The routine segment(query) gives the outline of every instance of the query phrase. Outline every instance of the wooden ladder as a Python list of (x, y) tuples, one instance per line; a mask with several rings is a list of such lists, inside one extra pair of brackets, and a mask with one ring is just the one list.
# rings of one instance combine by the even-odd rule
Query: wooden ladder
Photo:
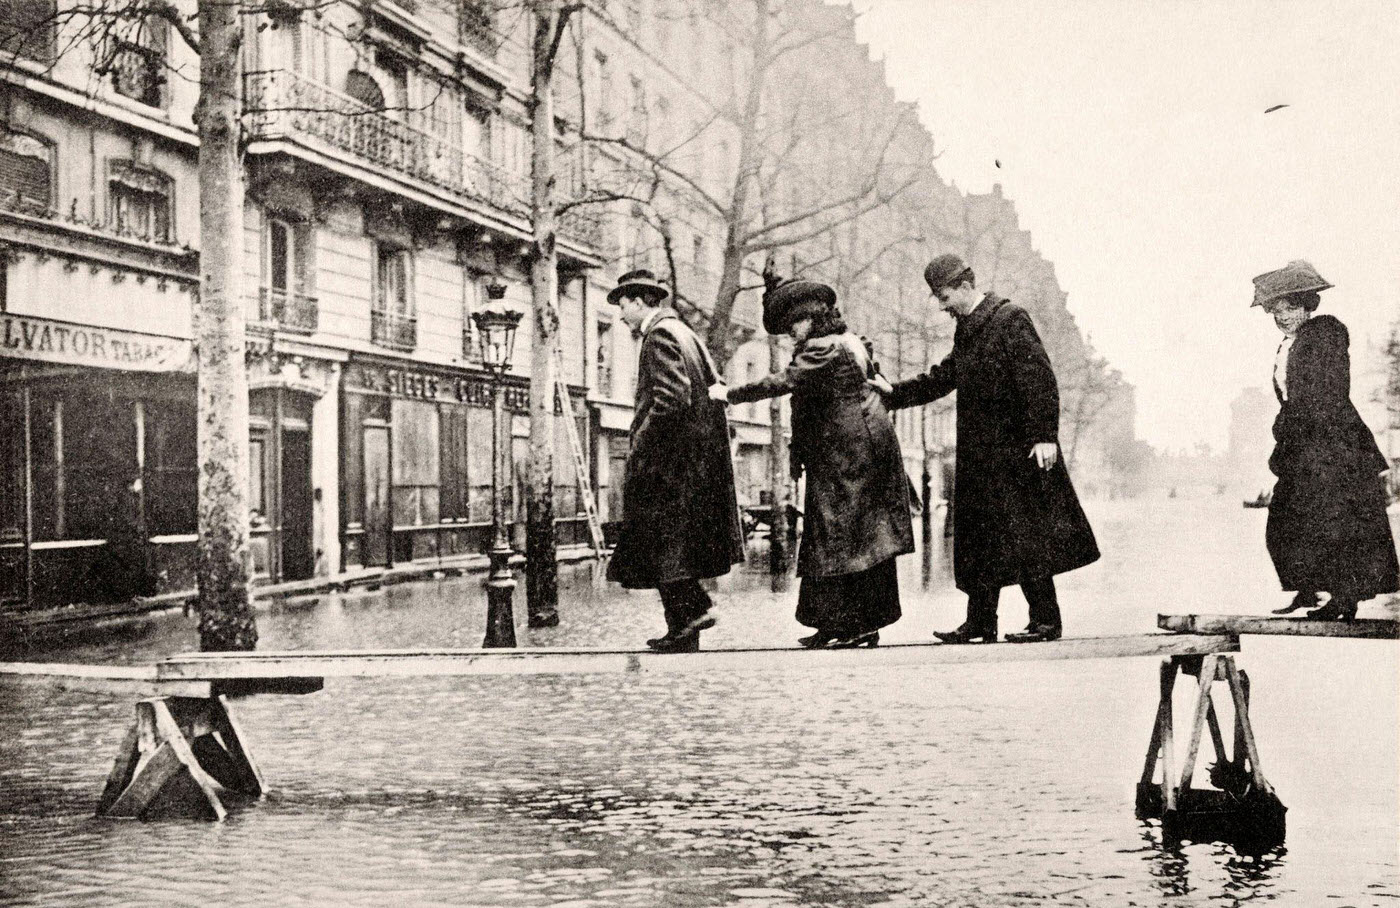
[(569, 444), (574, 462), (580, 496), (586, 514), (595, 556), (601, 562), (606, 559), (607, 549), (586, 460), (575, 420), (571, 397), (564, 375), (561, 348), (557, 346), (553, 349), (555, 382), (559, 406), (563, 415)]

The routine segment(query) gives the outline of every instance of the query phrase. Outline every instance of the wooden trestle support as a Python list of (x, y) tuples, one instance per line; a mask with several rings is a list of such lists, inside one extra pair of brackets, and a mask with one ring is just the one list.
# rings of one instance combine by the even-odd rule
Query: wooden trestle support
[(174, 816), (221, 820), (226, 816), (225, 797), (229, 793), (256, 798), (267, 790), (261, 772), (244, 743), (240, 728), (229, 711), (224, 695), (207, 697), (166, 697), (141, 700), (136, 705), (136, 717), (123, 742), (98, 803), (97, 816), (145, 819)]
[[(1173, 656), (1162, 661), (1160, 671), (1160, 700), (1136, 800), (1138, 817), (1161, 819), (1164, 841), (1197, 840), (1227, 841), (1240, 849), (1257, 853), (1284, 842), (1286, 809), (1262, 773), (1257, 743), (1249, 718), (1249, 679), (1229, 654)], [(1176, 740), (1172, 696), (1178, 673), (1198, 679), (1193, 715), (1179, 776), (1174, 765)], [(1233, 756), (1228, 754), (1210, 691), (1216, 681), (1225, 683), (1234, 706)], [(1192, 782), (1203, 735), (1207, 728), (1217, 761), (1207, 770), (1214, 789), (1194, 788)], [(1159, 766), (1161, 781), (1153, 781)]]

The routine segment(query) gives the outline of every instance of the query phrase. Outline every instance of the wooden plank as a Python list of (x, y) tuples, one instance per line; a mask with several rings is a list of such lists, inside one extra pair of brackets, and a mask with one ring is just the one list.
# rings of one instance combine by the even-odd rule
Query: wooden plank
[(1229, 658), (1224, 661), (1228, 677), (1228, 684), (1235, 705), (1238, 725), (1249, 759), (1254, 783), (1257, 788), (1264, 791), (1272, 791), (1263, 775), (1259, 758), (1259, 754), (1248, 713), (1247, 695), (1238, 670), (1233, 659)]
[(297, 678), (622, 673), (645, 672), (689, 674), (740, 671), (813, 671), (844, 668), (861, 669), (895, 666), (1192, 655), (1238, 651), (1238, 639), (1228, 635), (1141, 634), (1112, 637), (1065, 638), (1047, 643), (980, 645), (909, 644), (855, 650), (755, 649), (710, 650), (690, 655), (591, 649), (496, 649), (194, 653), (175, 656), (155, 665), (160, 680), (292, 679)]
[(1161, 762), (1163, 773), (1161, 788), (1161, 799), (1164, 822), (1168, 812), (1177, 809), (1177, 789), (1174, 777), (1174, 721), (1172, 695), (1178, 668), (1177, 664), (1171, 660), (1163, 660), (1159, 674), (1161, 706), (1159, 713), (1161, 728), (1159, 739), (1161, 743)]
[(1203, 660), (1198, 680), (1197, 700), (1179, 784), (1182, 793), (1190, 789), (1208, 711), (1212, 706), (1210, 692), (1216, 675), (1217, 659), (1214, 655), (1206, 655)]
[(208, 697), (212, 695), (212, 686), (208, 681), (188, 680), (164, 681), (158, 679), (155, 665), (127, 666), (51, 663), (0, 663), (0, 684), (31, 686), (45, 690), (90, 692), (138, 698), (169, 696)]
[(1374, 639), (1400, 639), (1400, 621), (1385, 619), (1357, 619), (1349, 621), (1295, 619), (1291, 618), (1241, 615), (1176, 615), (1158, 614), (1158, 628), (1176, 633), (1197, 634), (1271, 635)]

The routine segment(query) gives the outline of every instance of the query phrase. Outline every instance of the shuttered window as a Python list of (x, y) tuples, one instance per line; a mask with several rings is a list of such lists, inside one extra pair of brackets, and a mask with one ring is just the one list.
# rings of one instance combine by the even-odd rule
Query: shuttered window
[(55, 8), (52, 0), (0, 0), (0, 59), (18, 56), (44, 63), (53, 63), (55, 58)]
[(36, 214), (46, 213), (52, 205), (52, 168), (49, 148), (41, 141), (30, 136), (0, 130), (0, 208)]

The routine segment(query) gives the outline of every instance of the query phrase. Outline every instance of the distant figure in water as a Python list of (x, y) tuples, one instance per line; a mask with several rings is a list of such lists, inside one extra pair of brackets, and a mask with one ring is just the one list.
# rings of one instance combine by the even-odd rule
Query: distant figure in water
[(1350, 399), (1349, 335), (1343, 323), (1331, 315), (1314, 316), (1322, 291), (1331, 287), (1309, 263), (1300, 260), (1254, 278), (1254, 306), (1264, 307), (1284, 335), (1275, 360), (1274, 386), (1281, 408), (1272, 429), (1276, 443), (1268, 465), (1277, 478), (1267, 519), (1266, 542), (1284, 591), (1297, 591), (1292, 603), (1274, 612), (1279, 615), (1317, 605), (1319, 591), (1332, 594), (1329, 602), (1308, 612), (1308, 618), (1351, 620), (1361, 600), (1400, 590), (1400, 569), (1387, 516), (1383, 475), (1390, 466)]

